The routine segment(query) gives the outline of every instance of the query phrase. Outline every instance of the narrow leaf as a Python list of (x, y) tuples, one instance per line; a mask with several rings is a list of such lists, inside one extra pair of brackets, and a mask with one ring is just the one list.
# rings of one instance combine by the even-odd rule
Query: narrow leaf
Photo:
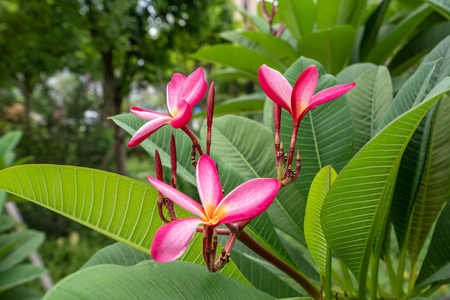
[(306, 242), (311, 253), (320, 270), (321, 276), (325, 276), (327, 248), (327, 242), (324, 235), (321, 222), (320, 216), (323, 204), (333, 182), (336, 178), (337, 174), (331, 166), (323, 168), (316, 176), (312, 182), (306, 207), (305, 218), (305, 236)]
[(313, 0), (304, 0), (300, 1), (292, 0), (286, 0), (284, 1), (280, 1), (278, 6), (280, 17), (293, 36), (298, 40), (304, 35), (312, 32), (314, 23), (315, 15), (315, 8)]
[(34, 265), (20, 265), (13, 268), (0, 272), (0, 293), (17, 286), (37, 278), (41, 275), (47, 273), (47, 271), (45, 268)]

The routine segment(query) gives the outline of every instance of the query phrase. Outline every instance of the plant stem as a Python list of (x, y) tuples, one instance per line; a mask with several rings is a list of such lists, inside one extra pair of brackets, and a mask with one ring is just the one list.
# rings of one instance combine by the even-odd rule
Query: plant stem
[(200, 156), (203, 155), (203, 152), (199, 143), (197, 139), (193, 133), (185, 126), (181, 128), (190, 138), (192, 141), (193, 145), (197, 150)]
[(403, 287), (405, 263), (406, 259), (407, 245), (407, 240), (405, 240), (399, 256), (396, 283), (397, 284), (396, 289), (396, 293), (393, 295), (397, 298), (402, 298), (404, 294)]
[(326, 260), (325, 279), (325, 299), (327, 300), (331, 300), (332, 298), (332, 288), (331, 290), (332, 282), (332, 278), (331, 274), (332, 266), (332, 253), (331, 249), (329, 245), (327, 245), (326, 256)]
[(349, 273), (348, 269), (344, 263), (339, 259), (339, 262), (344, 279), (346, 284), (346, 288), (348, 292), (352, 295), (355, 291), (351, 277), (350, 273)]
[(378, 279), (379, 258), (379, 257), (378, 253), (375, 253), (371, 258), (371, 273), (370, 292), (370, 299), (375, 300), (377, 299)]
[(289, 265), (274, 255), (257, 242), (248, 234), (244, 231), (238, 233), (238, 240), (242, 242), (246, 246), (257, 254), (289, 276), (302, 286), (303, 289), (312, 297), (317, 300), (319, 300), (321, 297), (319, 290), (304, 276), (297, 271)]
[(410, 276), (408, 282), (408, 292), (412, 290), (414, 288), (415, 278), (416, 280), (415, 273), (415, 269), (417, 264), (417, 260), (413, 260), (415, 261), (411, 263), (410, 270)]

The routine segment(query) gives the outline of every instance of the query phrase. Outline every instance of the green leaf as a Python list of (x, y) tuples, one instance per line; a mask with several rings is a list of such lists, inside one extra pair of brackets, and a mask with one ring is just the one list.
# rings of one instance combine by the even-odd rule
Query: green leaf
[(339, 84), (349, 84), (347, 83), (355, 82), (358, 77), (367, 71), (377, 68), (378, 67), (374, 64), (370, 63), (357, 63), (349, 66), (345, 68), (336, 75), (336, 79)]
[(234, 299), (238, 298), (253, 299), (274, 299), (274, 298), (256, 289), (229, 278), (221, 274), (209, 273), (203, 267), (190, 263), (177, 261), (172, 263), (158, 264), (152, 261), (146, 261), (134, 266), (100, 265), (84, 269), (69, 276), (61, 281), (45, 295), (44, 299), (64, 299), (68, 300), (77, 299), (128, 299), (132, 296), (137, 299), (212, 299)]
[[(145, 253), (149, 253), (152, 241), (157, 229), (164, 224), (158, 215), (157, 200), (157, 191), (152, 187), (136, 180), (123, 176), (99, 170), (78, 167), (50, 165), (23, 165), (13, 167), (0, 171), (0, 188), (49, 209), (134, 248)], [(191, 242), (187, 251), (181, 259), (201, 263), (202, 234), (196, 234)], [(231, 274), (238, 280), (245, 280), (233, 263), (229, 263), (222, 271)], [(192, 216), (185, 211), (177, 208), (177, 217), (183, 218)]]
[(438, 62), (437, 60), (421, 65), (418, 69), (408, 80), (402, 87), (392, 101), (387, 111), (378, 125), (377, 131), (379, 131), (396, 118), (408, 110), (415, 104), (420, 103), (426, 95), (430, 80)]
[(450, 192), (450, 151), (450, 143), (448, 125), (450, 122), (450, 98), (443, 97), (438, 104), (432, 126), (427, 156), (420, 184), (411, 217), (410, 226), (410, 232), (408, 242), (408, 251), (411, 262), (416, 262), (420, 252), (430, 231)]
[(427, 93), (439, 82), (446, 77), (450, 75), (450, 35), (448, 37), (441, 41), (424, 59), (421, 64), (419, 68), (425, 64), (439, 59), (443, 59), (442, 63), (438, 63), (434, 72), (431, 78), (428, 86)]
[(353, 149), (355, 153), (374, 136), (379, 125), (392, 100), (392, 84), (389, 72), (386, 67), (382, 66), (371, 69), (362, 74), (355, 80), (356, 86), (345, 95), (353, 114), (355, 133)]
[(353, 25), (353, 27), (358, 28), (365, 10), (366, 4), (367, 1), (363, 0), (321, 0), (317, 1), (316, 14), (316, 20), (318, 29), (333, 27), (338, 25), (349, 24)]
[(46, 269), (42, 267), (34, 265), (19, 265), (4, 271), (0, 272), (0, 293), (19, 285), (35, 279), (41, 275), (47, 273)]
[(405, 71), (419, 60), (424, 54), (428, 52), (440, 42), (448, 36), (450, 35), (450, 22), (441, 22), (421, 32), (408, 42), (394, 57), (390, 62), (388, 66), (393, 76), (398, 75)]
[(283, 1), (279, 1), (278, 10), (280, 17), (293, 36), (298, 40), (304, 35), (312, 32), (314, 24), (315, 14), (315, 8), (313, 0), (305, 0), (301, 1), (291, 0), (287, 0)]
[(425, 1), (429, 4), (437, 11), (447, 19), (449, 20), (450, 18), (450, 4), (448, 1), (442, 0), (427, 0)]
[(144, 253), (119, 242), (112, 245), (110, 245), (102, 249), (97, 252), (82, 266), (81, 270), (87, 268), (98, 265), (107, 264), (111, 264), (125, 266), (133, 266), (145, 260), (149, 260), (151, 259), (150, 255)]
[(20, 141), (23, 135), (21, 131), (10, 131), (0, 137), (0, 156), (3, 156), (14, 149)]
[[(45, 235), (40, 232), (32, 230), (26, 230), (2, 236), (2, 241), (4, 237), (13, 236), (16, 241), (18, 241), (14, 245), (2, 259), (0, 262), (0, 272), (10, 268), (15, 265), (18, 264), (28, 257), (30, 253), (38, 249), (45, 239)], [(2, 242), (0, 245), (4, 246)]]
[[(148, 153), (153, 158), (155, 154), (155, 150), (158, 150), (161, 158), (162, 165), (171, 168), (170, 157), (170, 135), (174, 135), (177, 147), (177, 156), (178, 160), (177, 165), (177, 175), (182, 177), (185, 180), (195, 186), (196, 185), (195, 172), (195, 168), (192, 167), (190, 158), (191, 154), (191, 140), (183, 131), (174, 129), (170, 126), (164, 126), (155, 132), (148, 138), (140, 144)], [(138, 129), (144, 125), (147, 121), (139, 118), (129, 113), (125, 114), (122, 114), (111, 117), (113, 121), (131, 135), (133, 135)]]
[(378, 64), (383, 64), (396, 50), (408, 37), (417, 27), (432, 11), (431, 7), (427, 4), (423, 4), (411, 13), (401, 22), (388, 34), (372, 48), (368, 55), (366, 60), (373, 63)]
[(17, 287), (8, 290), (0, 295), (2, 299), (3, 300), (18, 300), (16, 299), (25, 300), (39, 300), (43, 297), (42, 293), (36, 290), (28, 288), (21, 287)]
[[(333, 250), (359, 280), (359, 291), (364, 294), (366, 275), (371, 254), (378, 233), (383, 232), (387, 219), (386, 212), (390, 206), (389, 192), (397, 173), (401, 157), (408, 142), (421, 120), (429, 109), (442, 94), (450, 90), (450, 76), (436, 86), (430, 93), (422, 104), (410, 110), (395, 120), (362, 148), (339, 174), (326, 198), (321, 215), (323, 229), (327, 240)], [(378, 244), (383, 241), (381, 239), (377, 239)]]
[[(229, 114), (234, 114), (257, 113), (262, 112), (264, 106), (265, 94), (257, 93), (227, 100), (220, 102), (214, 106), (214, 116)], [(200, 117), (206, 117), (206, 110), (203, 110), (202, 112), (194, 116), (195, 118)]]
[(327, 249), (327, 243), (322, 228), (320, 215), (324, 201), (330, 189), (333, 182), (336, 178), (337, 174), (331, 166), (326, 166), (316, 176), (312, 182), (306, 207), (305, 218), (305, 239), (312, 256), (319, 267), (320, 272), (322, 276), (325, 276)]
[(285, 68), (276, 60), (266, 55), (256, 51), (241, 47), (226, 45), (222, 45), (206, 46), (197, 51), (193, 56), (194, 58), (202, 60), (215, 62), (244, 71), (250, 74), (257, 74), (258, 71), (261, 65), (265, 64), (272, 68), (281, 71)]
[[(0, 215), (0, 233), (2, 233), (12, 228), (15, 224), (14, 220), (13, 220), (5, 215)], [(0, 193), (6, 193), (2, 191), (0, 191)]]
[(356, 30), (351, 26), (347, 25), (343, 25), (327, 29), (322, 29), (308, 34), (302, 37), (298, 42), (297, 51), (300, 55), (319, 61), (324, 66), (328, 73), (337, 74), (344, 66), (348, 61), (351, 55), (356, 36)]
[(251, 31), (246, 31), (241, 34), (246, 37), (263, 49), (272, 56), (283, 63), (283, 64), (288, 66), (292, 64), (298, 57), (298, 55), (294, 48), (287, 42), (270, 34)]
[(448, 234), (450, 231), (450, 203), (449, 200), (442, 211), (437, 223), (424, 261), (415, 285), (415, 287), (421, 287), (437, 281), (448, 281), (450, 278), (450, 253), (448, 250), (448, 246), (450, 243), (450, 235)]
[(389, 5), (392, 0), (383, 0), (378, 6), (375, 11), (371, 14), (366, 23), (364, 27), (364, 32), (360, 43), (359, 52), (359, 59), (364, 60), (369, 52), (373, 47), (375, 45), (378, 34), (383, 20), (388, 10)]

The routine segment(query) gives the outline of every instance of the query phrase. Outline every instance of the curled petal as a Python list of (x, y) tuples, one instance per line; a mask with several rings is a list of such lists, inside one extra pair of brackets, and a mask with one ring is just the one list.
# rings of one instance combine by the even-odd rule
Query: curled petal
[(165, 114), (165, 117), (155, 119), (148, 122), (144, 125), (135, 133), (131, 139), (128, 144), (128, 147), (132, 147), (138, 145), (158, 129), (164, 125), (170, 123), (171, 119), (173, 118)]
[(295, 84), (292, 92), (291, 103), (292, 110), (294, 119), (298, 119), (302, 113), (302, 111), (306, 109), (310, 100), (314, 93), (317, 85), (318, 79), (318, 73), (317, 69), (313, 64), (303, 71), (301, 75), (298, 78)]
[(176, 112), (177, 108), (177, 103), (179, 98), (180, 92), (186, 79), (187, 78), (183, 75), (179, 73), (174, 73), (171, 80), (167, 85), (166, 93), (167, 101), (167, 106), (169, 111), (172, 115)]
[(197, 70), (192, 73), (188, 76), (184, 82), (179, 95), (178, 100), (185, 100), (192, 108), (202, 99), (206, 92), (207, 88), (207, 84), (204, 78), (204, 72), (202, 68), (197, 68)]
[(205, 213), (211, 219), (216, 208), (223, 198), (222, 189), (217, 170), (214, 161), (207, 155), (202, 155), (199, 160), (196, 171), (197, 189), (198, 187), (199, 196), (202, 202)]
[(351, 84), (340, 85), (336, 86), (323, 90), (319, 92), (315, 95), (312, 98), (309, 104), (309, 105), (314, 106), (330, 101), (346, 93), (352, 89), (356, 84), (357, 83), (349, 83)]
[(220, 220), (218, 224), (236, 222), (253, 218), (265, 211), (268, 208), (275, 198), (279, 189), (279, 183), (277, 179), (259, 178), (244, 183), (236, 188), (221, 201), (216, 210), (215, 214)]
[(147, 110), (136, 107), (132, 107), (130, 110), (131, 113), (142, 119), (149, 120), (153, 120), (159, 118), (166, 117), (170, 117), (169, 115), (152, 111)]
[(265, 65), (262, 65), (259, 70), (258, 75), (259, 82), (263, 90), (270, 99), (284, 108), (291, 113), (291, 98), (292, 88), (288, 81), (284, 77), (281, 73)]
[(164, 195), (172, 201), (187, 210), (203, 219), (205, 218), (204, 210), (203, 210), (202, 206), (192, 199), (179, 191), (159, 180), (148, 175), (148, 179), (153, 186)]
[(175, 128), (181, 128), (187, 125), (187, 124), (190, 120), (192, 116), (192, 109), (190, 105), (185, 101), (181, 100), (179, 100), (177, 110), (171, 123), (172, 127)]
[(181, 257), (186, 250), (191, 239), (192, 239), (198, 225), (202, 223), (202, 220), (195, 218), (188, 218), (186, 219), (180, 219), (169, 223), (158, 229), (152, 243), (151, 250), (150, 252), (153, 259), (158, 262), (168, 262), (173, 261)]

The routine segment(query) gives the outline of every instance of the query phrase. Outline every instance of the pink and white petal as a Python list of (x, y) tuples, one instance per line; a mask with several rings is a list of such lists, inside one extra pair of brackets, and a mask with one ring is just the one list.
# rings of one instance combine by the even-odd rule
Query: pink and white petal
[(317, 69), (313, 64), (303, 71), (297, 80), (294, 86), (291, 99), (291, 105), (294, 119), (298, 119), (302, 112), (307, 106), (316, 89), (318, 80), (318, 73)]
[(275, 198), (279, 189), (279, 183), (277, 179), (267, 178), (261, 178), (257, 179), (251, 180), (240, 185), (225, 197), (218, 206), (214, 215), (220, 219), (217, 225), (225, 223), (236, 222), (253, 218), (265, 211), (268, 208)]
[(164, 195), (172, 201), (178, 205), (194, 214), (203, 219), (205, 216), (203, 207), (195, 201), (186, 195), (172, 187), (157, 179), (150, 176), (148, 176), (148, 179), (153, 186)]
[(179, 100), (184, 100), (189, 103), (190, 106), (193, 107), (203, 98), (206, 92), (207, 88), (207, 83), (204, 78), (204, 72), (202, 68), (197, 68), (197, 70), (192, 73), (188, 76), (184, 82), (179, 95)]
[(128, 144), (128, 147), (132, 147), (137, 145), (144, 141), (144, 140), (161, 127), (167, 124), (169, 124), (172, 119), (173, 118), (165, 114), (165, 117), (155, 119), (148, 122), (139, 129), (132, 137)]
[(192, 116), (192, 109), (190, 105), (185, 101), (183, 100), (179, 100), (178, 103), (177, 112), (174, 117), (171, 123), (172, 127), (175, 128), (181, 128), (187, 125), (187, 124), (190, 120)]
[(221, 202), (223, 197), (221, 184), (219, 178), (216, 166), (213, 160), (207, 155), (202, 155), (199, 160), (196, 171), (196, 175), (197, 187), (202, 204), (206, 215), (210, 218), (212, 218), (214, 212), (219, 203)]
[(270, 99), (284, 108), (291, 113), (291, 98), (292, 88), (289, 83), (281, 73), (265, 65), (262, 65), (259, 70), (258, 75), (259, 82), (263, 90)]
[(166, 94), (167, 106), (169, 111), (173, 116), (175, 112), (176, 112), (178, 99), (184, 82), (185, 82), (186, 78), (183, 74), (178, 73), (174, 73), (171, 80), (167, 85)]
[(143, 109), (136, 107), (132, 107), (130, 110), (131, 113), (142, 119), (149, 120), (153, 120), (159, 118), (166, 117), (170, 117), (170, 115), (156, 112)]
[(153, 259), (158, 262), (168, 262), (176, 260), (184, 254), (199, 224), (203, 223), (203, 221), (197, 218), (188, 218), (186, 219), (180, 219), (167, 224), (158, 229), (152, 243), (150, 253)]
[(309, 104), (309, 106), (316, 106), (323, 103), (330, 101), (346, 93), (352, 89), (356, 84), (357, 83), (349, 83), (351, 84), (340, 85), (336, 86), (323, 90), (319, 92), (315, 95), (312, 98)]

